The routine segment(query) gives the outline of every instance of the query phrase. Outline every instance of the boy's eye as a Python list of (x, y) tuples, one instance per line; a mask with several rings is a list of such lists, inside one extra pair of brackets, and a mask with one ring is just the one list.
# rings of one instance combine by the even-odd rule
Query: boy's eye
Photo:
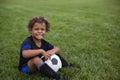
[(46, 29), (42, 28), (40, 29), (43, 31)]
[(35, 28), (35, 30), (39, 30), (44, 31), (46, 29), (42, 28)]
[(39, 28), (35, 28), (35, 30), (39, 30)]

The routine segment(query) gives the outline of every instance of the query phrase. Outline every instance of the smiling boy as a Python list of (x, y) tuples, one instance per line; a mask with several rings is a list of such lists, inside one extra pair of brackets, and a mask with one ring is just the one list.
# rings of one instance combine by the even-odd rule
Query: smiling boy
[[(48, 32), (50, 28), (50, 24), (44, 17), (38, 16), (39, 17), (35, 17), (29, 21), (28, 25), (28, 29), (31, 35), (24, 40), (21, 46), (20, 53), (19, 67), (18, 67), (21, 72), (26, 73), (32, 73), (36, 71), (38, 71), (42, 74), (50, 78), (52, 78), (56, 80), (69, 80), (63, 76), (59, 75), (50, 68), (44, 61), (48, 59), (51, 55), (56, 54), (60, 57), (62, 64), (63, 67), (70, 65), (58, 54), (60, 52), (59, 48), (52, 45), (48, 42), (43, 39), (44, 35), (45, 37), (46, 32)], [(40, 58), (43, 56), (44, 56), (44, 58)]]

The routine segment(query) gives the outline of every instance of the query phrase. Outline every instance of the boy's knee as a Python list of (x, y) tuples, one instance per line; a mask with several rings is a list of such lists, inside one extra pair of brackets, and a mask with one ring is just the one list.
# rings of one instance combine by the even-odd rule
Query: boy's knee
[(36, 57), (32, 59), (34, 60), (33, 61), (34, 63), (43, 62), (41, 59), (42, 58)]
[(28, 66), (31, 68), (32, 71), (34, 68), (38, 68), (39, 70), (39, 65), (44, 62), (40, 59), (42, 58), (36, 57), (32, 59), (28, 62)]

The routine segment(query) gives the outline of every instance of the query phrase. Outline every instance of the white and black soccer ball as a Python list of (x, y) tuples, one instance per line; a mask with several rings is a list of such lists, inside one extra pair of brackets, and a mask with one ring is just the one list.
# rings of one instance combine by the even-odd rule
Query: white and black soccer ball
[(48, 67), (51, 67), (56, 73), (62, 66), (62, 64), (60, 58), (56, 55), (55, 54), (50, 57), (52, 58), (50, 58), (44, 62), (50, 66)]

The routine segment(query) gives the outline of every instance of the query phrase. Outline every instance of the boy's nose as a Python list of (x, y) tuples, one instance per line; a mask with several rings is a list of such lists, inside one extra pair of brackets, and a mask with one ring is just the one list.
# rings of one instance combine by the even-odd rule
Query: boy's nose
[(41, 28), (40, 30), (39, 28), (38, 32), (42, 32)]

